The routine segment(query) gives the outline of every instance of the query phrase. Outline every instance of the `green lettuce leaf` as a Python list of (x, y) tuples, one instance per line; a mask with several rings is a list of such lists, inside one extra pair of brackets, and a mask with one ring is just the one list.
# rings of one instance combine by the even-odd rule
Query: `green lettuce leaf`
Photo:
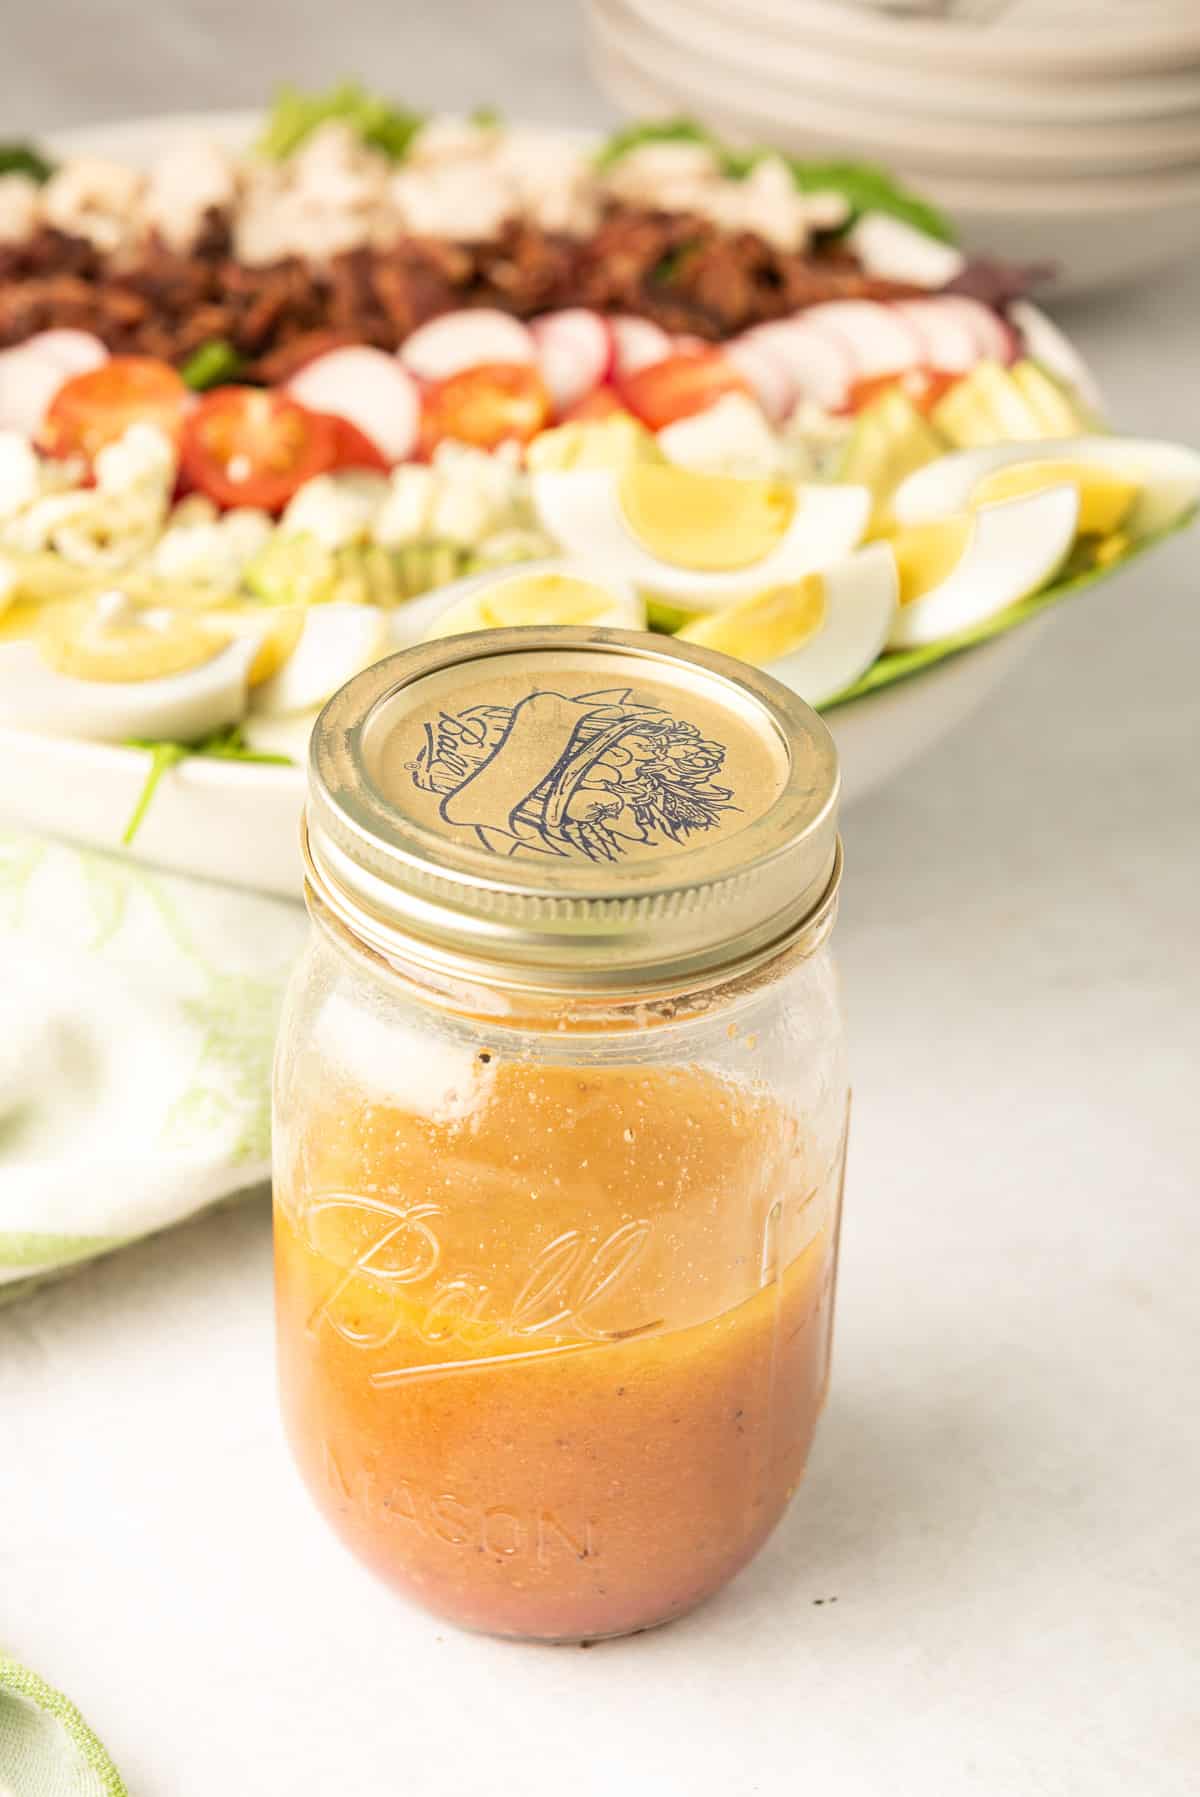
[(318, 126), (330, 120), (341, 120), (357, 131), (365, 143), (400, 162), (425, 119), (424, 115), (394, 106), (381, 98), (370, 94), (357, 82), (343, 82), (323, 94), (308, 94), (286, 84), (278, 90), (266, 123), (256, 145), (259, 154), (281, 160), (295, 151)]
[(836, 161), (816, 162), (788, 158), (796, 185), (806, 192), (836, 192), (844, 198), (851, 209), (851, 220), (867, 212), (885, 213), (940, 241), (953, 243), (956, 236), (949, 221), (937, 208), (897, 182), (886, 170), (874, 164)]
[(45, 183), (55, 171), (55, 165), (49, 161), (33, 146), (25, 143), (0, 143), (0, 176), (12, 174), (25, 175), (40, 184)]
[(255, 750), (246, 744), (239, 726), (231, 726), (193, 744), (171, 740), (131, 739), (124, 746), (147, 752), (150, 762), (145, 781), (122, 837), (125, 847), (132, 843), (146, 815), (160, 781), (168, 770), (191, 756), (265, 764), (292, 765), (291, 758), (285, 755)]
[[(896, 181), (886, 170), (876, 164), (844, 161), (811, 161), (787, 155), (786, 160), (798, 188), (805, 192), (834, 192), (844, 197), (851, 211), (847, 226), (865, 212), (884, 212), (943, 242), (955, 241), (949, 221), (937, 208)], [(745, 178), (762, 158), (775, 153), (766, 147), (740, 150), (725, 144), (694, 119), (682, 116), (670, 119), (636, 122), (613, 133), (602, 146), (594, 161), (600, 171), (611, 167), (632, 150), (652, 142), (680, 142), (702, 144), (717, 154), (723, 174), (738, 179)]]
[(724, 156), (722, 148), (717, 139), (696, 121), (686, 117), (636, 122), (614, 132), (599, 149), (594, 160), (594, 166), (602, 171), (611, 167), (633, 150), (649, 143), (664, 142), (685, 142), (706, 145)]

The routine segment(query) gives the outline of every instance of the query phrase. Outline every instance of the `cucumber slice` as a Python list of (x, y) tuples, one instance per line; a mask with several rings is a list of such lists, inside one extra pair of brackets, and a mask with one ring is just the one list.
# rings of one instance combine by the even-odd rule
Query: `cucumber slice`
[(930, 422), (958, 448), (968, 448), (1000, 442), (1035, 440), (1045, 435), (1034, 409), (1009, 372), (997, 363), (984, 361), (979, 363), (966, 377), (949, 390), (933, 409)]
[(392, 553), (391, 560), (396, 574), (398, 599), (414, 598), (457, 579), (470, 559), (457, 544), (435, 540), (424, 540), (404, 545)]
[(433, 589), (446, 585), (458, 578), (465, 562), (461, 548), (454, 543), (435, 541), (428, 545), (429, 566), (428, 571), (428, 586)]
[(686, 609), (667, 599), (644, 592), (643, 597), (646, 606), (647, 628), (656, 632), (673, 635), (703, 615)]
[(886, 390), (859, 414), (834, 478), (839, 481), (867, 486), (875, 502), (869, 529), (876, 533), (888, 525), (888, 500), (901, 481), (914, 471), (944, 454), (945, 444), (899, 387)]
[(334, 553), (308, 533), (286, 534), (277, 532), (247, 566), (243, 574), (243, 584), (262, 601), (275, 604), (309, 604), (326, 602), (334, 597), (339, 571)]
[(1065, 389), (1032, 360), (1023, 360), (1012, 367), (1010, 375), (1041, 424), (1041, 435), (1053, 438), (1068, 438), (1088, 433), (1089, 421), (1083, 410), (1072, 402)]

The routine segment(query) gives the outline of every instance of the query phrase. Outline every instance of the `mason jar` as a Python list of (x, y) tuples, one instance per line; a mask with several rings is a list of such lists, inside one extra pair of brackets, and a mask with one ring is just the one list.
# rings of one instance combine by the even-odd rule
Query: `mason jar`
[(822, 721), (786, 688), (742, 665), (666, 638), (612, 631), (518, 629), (461, 636), (406, 652), (357, 675), (326, 707), (313, 736), (306, 835), (311, 941), (290, 985), (276, 1063), (274, 1145), (279, 1377), (287, 1435), (311, 1495), (346, 1545), (396, 1589), (457, 1623), (501, 1635), (577, 1641), (642, 1629), (680, 1615), (731, 1579), (769, 1537), (800, 1480), (827, 1389), (848, 1097), (842, 1026), (829, 942), (840, 872), (835, 748)]

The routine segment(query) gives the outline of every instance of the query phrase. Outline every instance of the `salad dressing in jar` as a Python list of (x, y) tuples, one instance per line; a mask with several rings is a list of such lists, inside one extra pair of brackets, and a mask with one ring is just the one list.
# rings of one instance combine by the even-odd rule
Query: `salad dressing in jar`
[(585, 1640), (644, 1628), (681, 1614), (731, 1578), (770, 1534), (802, 1475), (827, 1382), (848, 1092), (836, 985), (828, 945), (840, 870), (834, 746), (819, 718), (774, 680), (699, 649), (628, 632), (525, 629), (461, 636), (408, 652), (361, 673), (329, 703), (314, 732), (307, 830), (311, 943), (290, 987), (276, 1067), (275, 1174), (279, 1370), (285, 1423), (300, 1469), (321, 1510), (355, 1553), (398, 1589), (458, 1623), (502, 1635)]

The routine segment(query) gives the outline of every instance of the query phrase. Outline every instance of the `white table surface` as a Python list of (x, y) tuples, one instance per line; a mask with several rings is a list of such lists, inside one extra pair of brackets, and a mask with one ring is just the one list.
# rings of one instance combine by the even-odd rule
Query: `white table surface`
[[(399, 1604), (354, 1565), (316, 1519), (287, 1461), (274, 1411), (267, 1202), (208, 1217), (0, 1312), (0, 1640), (71, 1694), (110, 1746), (134, 1797), (391, 1797), (391, 1793), (771, 1797), (1183, 1797), (1200, 1783), (1200, 1330), (1200, 1118), (1196, 1073), (1200, 599), (1195, 535), (1057, 617), (1035, 655), (958, 734), (846, 820), (847, 896), (839, 936), (854, 1042), (857, 1093), (833, 1393), (805, 1486), (775, 1540), (735, 1586), (674, 1628), (590, 1651), (519, 1648), (458, 1634)], [(185, 105), (246, 103), (279, 70), (305, 80), (353, 62), (437, 103), (511, 93), (513, 109), (561, 120), (602, 119), (571, 30), (551, 41), (547, 3), (516, 33), (496, 13), (442, 1), (405, 43), (398, 10), (351, 6), (348, 47), (311, 40), (281, 58), (280, 1), (251, 9), (239, 53), (205, 35), (215, 5), (146, 9), (115, 1), (69, 12), (80, 34), (69, 55), (49, 48), (66, 8), (18, 9), (0, 81), (8, 129)], [(1195, 272), (1076, 309), (1069, 319), (1127, 427), (1197, 440), (1198, 276)], [(136, 14), (150, 39), (138, 62), (120, 32)]]

